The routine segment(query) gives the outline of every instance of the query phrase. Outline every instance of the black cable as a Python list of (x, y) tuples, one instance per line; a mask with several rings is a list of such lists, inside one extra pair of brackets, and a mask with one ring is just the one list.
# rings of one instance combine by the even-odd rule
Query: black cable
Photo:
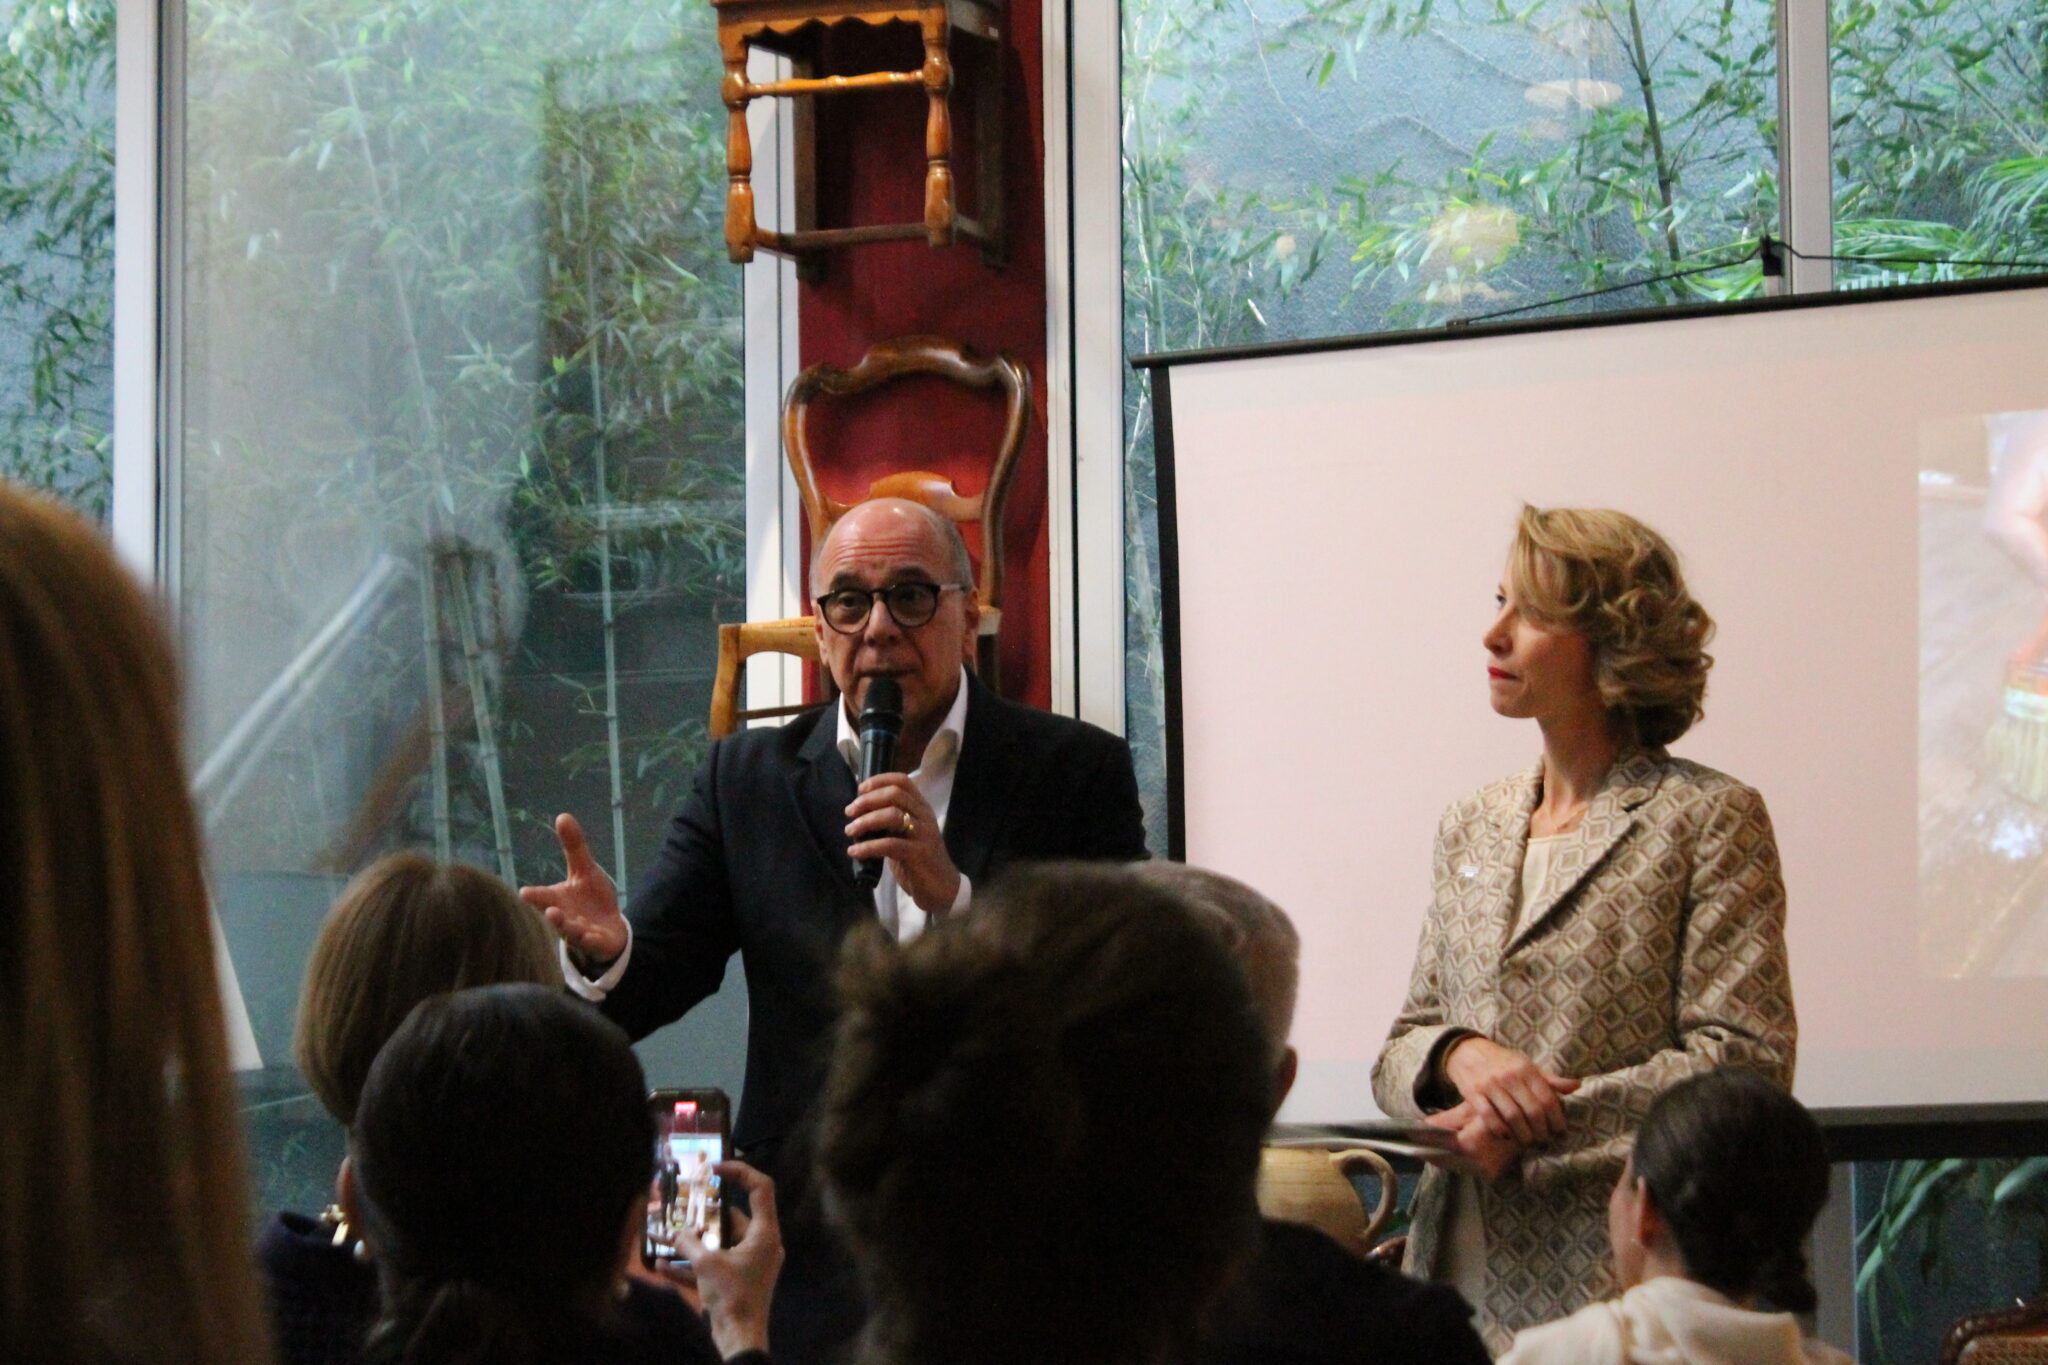
[(1798, 251), (1780, 240), (1777, 245), (1800, 260), (1869, 264), (1943, 265), (1982, 268), (2022, 268), (2048, 271), (2048, 262), (2015, 260), (1979, 260), (1960, 258), (1899, 257), (1844, 256), (1840, 255), (1814, 255)]
[(1726, 269), (1757, 257), (1763, 248), (1751, 247), (1742, 255), (1731, 260), (1668, 273), (1483, 314), (1450, 320), (1444, 325), (1448, 328), (1456, 328), (1493, 320), (1541, 308), (1553, 307), (1625, 290), (1642, 288)]

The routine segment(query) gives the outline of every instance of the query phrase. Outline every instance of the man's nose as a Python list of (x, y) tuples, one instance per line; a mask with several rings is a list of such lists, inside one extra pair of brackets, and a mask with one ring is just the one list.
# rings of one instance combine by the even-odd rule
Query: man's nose
[(878, 596), (871, 598), (869, 614), (862, 630), (863, 640), (876, 643), (900, 638), (903, 633), (883, 597)]

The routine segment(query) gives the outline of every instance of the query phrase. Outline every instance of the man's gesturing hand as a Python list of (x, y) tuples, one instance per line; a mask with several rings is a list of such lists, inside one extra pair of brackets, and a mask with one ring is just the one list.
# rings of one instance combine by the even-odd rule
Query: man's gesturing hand
[(1442, 1059), (1442, 1071), (1472, 1108), (1473, 1114), (1496, 1137), (1527, 1145), (1561, 1135), (1567, 1127), (1561, 1097), (1579, 1088), (1580, 1081), (1549, 1072), (1519, 1052), (1475, 1034), (1454, 1043)]
[(613, 961), (623, 952), (628, 941), (626, 924), (611, 880), (594, 859), (578, 822), (567, 813), (558, 816), (553, 827), (566, 859), (566, 879), (551, 885), (521, 887), (520, 898), (541, 911), (549, 924), (585, 963), (601, 967)]

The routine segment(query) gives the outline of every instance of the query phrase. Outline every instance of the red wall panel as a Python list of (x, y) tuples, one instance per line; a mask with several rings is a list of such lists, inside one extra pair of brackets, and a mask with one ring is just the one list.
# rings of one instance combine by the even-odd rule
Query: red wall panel
[[(935, 250), (916, 240), (839, 249), (826, 256), (821, 277), (799, 287), (801, 363), (853, 364), (872, 343), (901, 335), (929, 333), (955, 338), (979, 356), (1008, 351), (1032, 373), (1034, 406), (1005, 518), (1006, 576), (1001, 662), (1003, 693), (1042, 707), (1050, 703), (1045, 395), (1046, 330), (1040, 8), (1033, 0), (1012, 0), (1004, 54), (1007, 265), (991, 270), (973, 244)], [(969, 392), (937, 380), (913, 379), (849, 401), (823, 400), (811, 407), (811, 443), (825, 491), (843, 501), (862, 496), (872, 479), (900, 469), (925, 468), (948, 474), (965, 493), (980, 492), (1002, 423), (999, 394)], [(818, 225), (922, 221), (926, 100), (918, 89), (839, 95), (817, 100)], [(883, 31), (837, 31), (823, 61), (827, 72), (918, 66), (921, 54), (914, 29), (897, 26)], [(971, 212), (975, 197), (972, 101), (964, 85), (984, 68), (964, 63), (953, 96), (958, 202)]]

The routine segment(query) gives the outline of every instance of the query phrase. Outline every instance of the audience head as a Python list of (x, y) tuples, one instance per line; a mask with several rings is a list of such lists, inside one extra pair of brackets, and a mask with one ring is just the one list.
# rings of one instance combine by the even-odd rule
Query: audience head
[(237, 1096), (228, 1066), (199, 831), (187, 796), (171, 648), (154, 610), (96, 532), (53, 504), (0, 483), (0, 861), (8, 870), (8, 893), (0, 899), (0, 1262), (0, 1360), (245, 1361), (264, 1357), (263, 1321), (248, 1251)]
[(1288, 915), (1274, 902), (1244, 883), (1220, 873), (1175, 862), (1156, 860), (1134, 865), (1130, 870), (1142, 881), (1169, 894), (1217, 931), (1244, 971), (1255, 1008), (1265, 1026), (1272, 1063), (1281, 1083), (1276, 1105), (1294, 1076), (1295, 1054), (1288, 1042), (1298, 993), (1300, 938)]
[(631, 1230), (637, 1228), (652, 1173), (654, 1129), (646, 1108), (642, 1071), (623, 1033), (589, 1008), (539, 984), (506, 984), (429, 997), (415, 1009), (378, 1054), (362, 1090), (342, 1181), (343, 1204), (379, 1271), (384, 1310), (369, 1336), (366, 1360), (426, 1365), (472, 1362), (508, 1365), (554, 1359), (588, 1336), (610, 1305)]
[(1715, 628), (1709, 616), (1687, 590), (1675, 551), (1657, 532), (1624, 512), (1602, 509), (1541, 509), (1523, 506), (1508, 564), (1509, 586), (1524, 615), (1537, 626), (1580, 633), (1592, 647), (1596, 683), (1603, 702), (1631, 739), (1649, 748), (1661, 748), (1675, 741), (1700, 719), (1711, 656), (1704, 650)]
[(1147, 1361), (1189, 1330), (1256, 1235), (1255, 1173), (1271, 1105), (1271, 1051), (1238, 966), (1212, 927), (1133, 869), (1099, 864), (1050, 864), (1011, 872), (977, 893), (974, 911), (900, 948), (876, 933), (850, 940), (841, 978), (845, 1009), (827, 1091), (819, 1164), (829, 1210), (845, 1231), (874, 1296), (866, 1350), (883, 1361)]
[(376, 1054), (416, 1005), (431, 995), (476, 986), (515, 981), (557, 986), (561, 978), (553, 937), (542, 919), (495, 876), (461, 863), (444, 864), (417, 853), (399, 853), (382, 858), (352, 879), (329, 912), (309, 959), (299, 1003), (294, 1053), (300, 1071), (325, 1108), (344, 1125), (352, 1124), (364, 1081)]
[(1682, 1081), (1655, 1099), (1637, 1136), (1631, 1158), (1610, 1201), (1610, 1228), (1620, 1280), (1626, 1288), (1644, 1279), (1644, 1261), (1660, 1247), (1682, 1259), (1685, 1276), (1738, 1301), (1761, 1300), (1780, 1310), (1802, 1312), (1813, 1309), (1816, 1295), (1807, 1273), (1803, 1244), (1828, 1195), (1829, 1167), (1821, 1130), (1803, 1106), (1774, 1083), (1747, 1071), (1724, 1069)]

